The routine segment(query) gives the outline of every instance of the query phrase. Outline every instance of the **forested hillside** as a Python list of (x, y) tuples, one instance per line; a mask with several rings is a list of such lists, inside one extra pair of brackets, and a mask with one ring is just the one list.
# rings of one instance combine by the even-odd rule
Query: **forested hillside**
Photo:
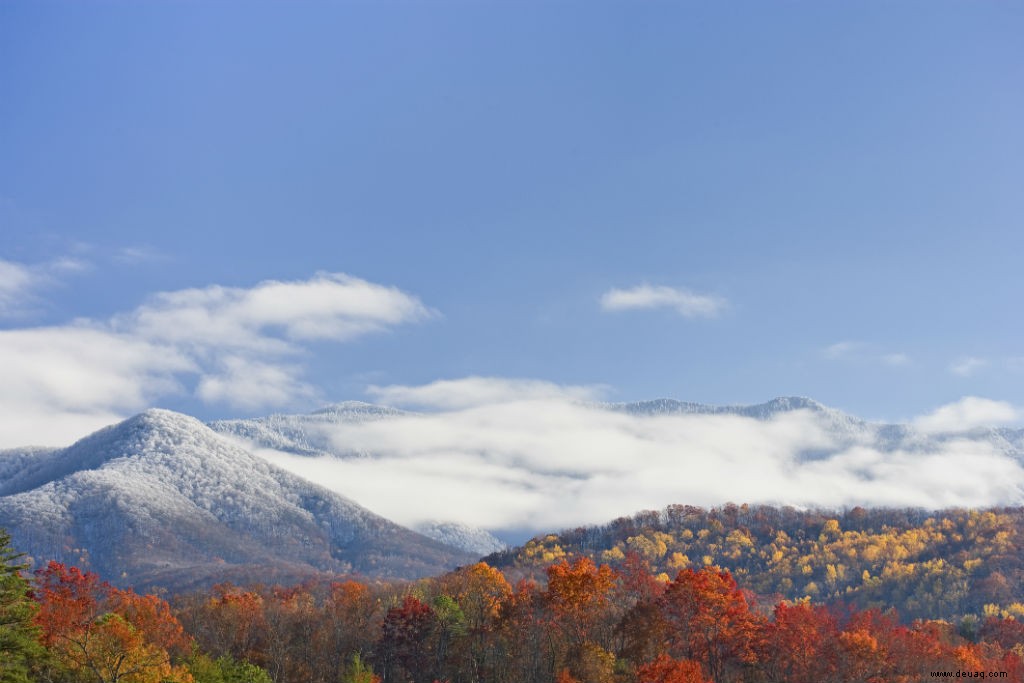
[(110, 586), (96, 575), (52, 562), (27, 581), (2, 537), (5, 586), (0, 595), (5, 637), (0, 639), (0, 679), (12, 683), (554, 683), (909, 683), (944, 676), (1023, 680), (1024, 626), (1013, 614), (995, 608), (955, 620), (904, 620), (896, 611), (829, 606), (806, 600), (776, 602), (740, 588), (731, 573), (715, 566), (682, 569), (670, 578), (652, 568), (638, 553), (629, 552), (616, 568), (581, 557), (546, 565), (540, 581), (525, 579), (513, 582), (502, 571), (482, 562), (418, 582), (314, 582), (291, 586), (217, 586), (211, 591), (178, 596), (171, 601)]
[(263, 665), (276, 682), (301, 683), (563, 683), (906, 683), (929, 680), (933, 672), (956, 672), (1021, 681), (1024, 628), (1014, 617), (993, 616), (953, 624), (934, 620), (902, 621), (894, 611), (834, 609), (805, 602), (768, 604), (738, 587), (730, 573), (711, 567), (684, 570), (668, 581), (656, 575), (634, 554), (618, 570), (586, 559), (562, 560), (544, 569), (544, 582), (510, 582), (502, 572), (482, 562), (439, 577), (404, 585), (349, 582), (281, 588), (220, 586), (212, 595), (198, 594), (178, 602), (177, 616), (205, 652)]
[(541, 576), (545, 567), (564, 558), (584, 556), (619, 568), (631, 552), (641, 556), (664, 580), (684, 569), (717, 566), (729, 570), (741, 587), (773, 600), (810, 600), (827, 603), (845, 602), (860, 609), (894, 607), (906, 618), (949, 619), (968, 614), (1009, 614), (1024, 617), (1024, 509), (1009, 508), (980, 511), (950, 510), (939, 512), (855, 508), (841, 513), (758, 506), (728, 505), (710, 510), (676, 504), (661, 511), (648, 511), (601, 526), (588, 527), (535, 538), (521, 547), (487, 556), (486, 561), (515, 575)]

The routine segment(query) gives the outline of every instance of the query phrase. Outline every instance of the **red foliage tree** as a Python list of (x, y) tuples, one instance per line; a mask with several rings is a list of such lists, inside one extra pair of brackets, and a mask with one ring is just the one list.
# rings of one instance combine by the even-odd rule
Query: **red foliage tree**
[(675, 656), (699, 661), (712, 680), (721, 683), (734, 677), (733, 671), (756, 661), (757, 639), (760, 632), (761, 619), (750, 611), (746, 598), (729, 573), (711, 567), (698, 571), (688, 569), (680, 572), (666, 588), (659, 602), (663, 616), (668, 624), (669, 653)]
[(433, 654), (430, 650), (429, 641), (435, 626), (434, 614), (430, 606), (411, 595), (406, 595), (401, 605), (389, 609), (384, 619), (380, 644), (384, 665), (384, 679), (386, 683), (396, 680), (395, 664), (405, 670), (416, 683), (426, 683), (432, 679)]
[(779, 683), (815, 683), (832, 678), (835, 674), (836, 662), (834, 647), (838, 629), (835, 618), (825, 607), (803, 604), (789, 605), (783, 604), (776, 605), (772, 620), (764, 626), (764, 635), (759, 644), (759, 665), (771, 681)]
[(665, 654), (661, 654), (653, 661), (638, 667), (637, 672), (638, 683), (712, 683), (704, 675), (699, 663), (686, 659), (675, 659)]
[(37, 620), (42, 632), (42, 641), (65, 667), (96, 683), (142, 683), (191, 679), (186, 672), (171, 665), (170, 651), (184, 651), (191, 642), (165, 601), (154, 596), (139, 596), (130, 591), (118, 590), (99, 580), (95, 574), (51, 561), (44, 569), (38, 571), (35, 595), (40, 604)]
[(994, 616), (989, 616), (984, 622), (979, 632), (980, 638), (985, 642), (998, 644), (1004, 650), (1010, 650), (1019, 644), (1024, 644), (1024, 623), (1012, 618), (1001, 618)]

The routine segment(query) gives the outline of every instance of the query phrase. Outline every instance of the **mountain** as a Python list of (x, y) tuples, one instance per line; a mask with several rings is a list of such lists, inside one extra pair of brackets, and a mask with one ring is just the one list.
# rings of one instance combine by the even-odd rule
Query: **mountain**
[(448, 546), (458, 548), (478, 556), (499, 552), (506, 549), (507, 545), (484, 529), (454, 522), (429, 522), (416, 525), (415, 530)]
[[(853, 416), (806, 397), (790, 396), (774, 398), (761, 404), (720, 406), (663, 398), (637, 402), (592, 404), (597, 409), (637, 416), (708, 415), (728, 415), (765, 421), (793, 411), (805, 411), (813, 415), (819, 426), (833, 439), (834, 447), (828, 451), (802, 454), (806, 457), (825, 457), (836, 450), (856, 445), (870, 446), (884, 452), (899, 450), (929, 450), (955, 439), (970, 439), (989, 443), (997, 450), (1024, 461), (1024, 429), (1000, 428), (978, 428), (966, 431), (924, 432), (911, 425), (873, 422)], [(248, 419), (222, 420), (209, 423), (209, 427), (219, 433), (238, 438), (257, 446), (304, 456), (371, 457), (375, 454), (337, 442), (332, 426), (394, 419), (416, 414), (394, 408), (355, 401), (349, 401), (331, 405), (308, 414), (276, 415)]]
[[(309, 457), (367, 458), (373, 457), (373, 453), (340, 443), (333, 436), (332, 428), (340, 425), (385, 420), (411, 415), (408, 411), (356, 401), (348, 401), (327, 406), (308, 414), (276, 414), (264, 417), (213, 421), (207, 426), (220, 434), (241, 440), (248, 445)], [(506, 547), (504, 543), (484, 529), (452, 521), (434, 521), (416, 525), (415, 530), (446, 545), (480, 556), (499, 551)]]
[[(437, 573), (503, 547), (489, 530), (508, 538), (527, 538), (526, 530), (496, 525), (485, 530), (444, 519), (421, 525), (416, 532), (393, 523), (303, 477), (333, 484), (370, 506), (395, 509), (395, 490), (412, 491), (447, 472), (445, 482), (467, 480), (469, 487), (444, 489), (445, 501), (473, 500), (461, 514), (471, 524), (480, 507), (503, 499), (484, 487), (519, 498), (518, 482), (552, 481), (550, 473), (530, 471), (531, 464), (485, 441), (477, 451), (462, 453), (458, 440), (416, 454), (418, 470), (404, 471), (402, 455), (376, 453), (374, 439), (350, 439), (351, 435), (380, 437), (404, 428), (407, 418), (429, 415), (359, 402), (344, 402), (305, 415), (278, 415), (205, 424), (186, 416), (156, 409), (146, 412), (61, 449), (25, 448), (0, 452), (0, 525), (11, 530), (16, 545), (39, 561), (54, 558), (90, 567), (122, 583), (180, 585), (225, 579), (273, 581), (318, 572), (356, 572), (373, 576), (414, 577)], [(802, 397), (784, 397), (749, 406), (716, 406), (665, 399), (633, 403), (587, 404), (587, 421), (606, 412), (610, 421), (633, 415), (628, 429), (642, 436), (649, 419), (670, 416), (732, 416), (765, 421), (800, 413), (794, 428), (818, 430), (828, 436), (811, 449), (791, 454), (794, 463), (827, 466), (832, 457), (869, 450), (881, 461), (920, 453), (929, 457), (951, 444), (953, 452), (996, 452), (1024, 463), (1024, 430), (991, 428), (944, 432), (866, 421)], [(455, 469), (433, 471), (434, 457), (448, 449), (464, 455)], [(573, 482), (598, 479), (582, 460)], [(541, 507), (529, 535), (546, 528)], [(301, 457), (278, 459), (260, 449), (272, 449)], [(435, 516), (434, 508), (419, 507), (420, 518)], [(274, 461), (287, 465), (291, 472), (276, 467)], [(398, 478), (405, 487), (390, 485)]]
[(805, 397), (778, 397), (764, 403), (751, 405), (718, 406), (667, 399), (658, 399), (638, 402), (604, 404), (605, 409), (640, 416), (689, 415), (728, 415), (766, 420), (794, 411), (806, 411), (813, 415), (817, 423), (833, 439), (833, 447), (829, 450), (801, 454), (806, 458), (826, 457), (841, 449), (856, 445), (869, 446), (882, 452), (934, 450), (941, 445), (954, 440), (968, 439), (989, 444), (997, 450), (1024, 462), (1024, 429), (983, 427), (974, 429), (927, 432), (918, 429), (911, 425), (871, 422), (848, 414)]
[(175, 588), (207, 584), (222, 579), (274, 581), (295, 580), (318, 572), (359, 573), (372, 576), (410, 578), (432, 575), (472, 561), (474, 557), (386, 520), (342, 496), (271, 465), (228, 440), (193, 418), (164, 410), (150, 410), (79, 440), (68, 448), (5, 451), (0, 456), (0, 526), (9, 529), (15, 546), (39, 561), (55, 559), (85, 566), (118, 583), (137, 586), (160, 585)]
[(248, 419), (220, 420), (209, 423), (210, 428), (219, 433), (239, 438), (262, 447), (305, 456), (332, 455), (346, 457), (364, 457), (371, 454), (349, 448), (332, 440), (331, 427), (340, 424), (358, 423), (388, 419), (409, 414), (402, 410), (356, 401), (348, 401), (330, 405), (308, 414), (280, 414)]

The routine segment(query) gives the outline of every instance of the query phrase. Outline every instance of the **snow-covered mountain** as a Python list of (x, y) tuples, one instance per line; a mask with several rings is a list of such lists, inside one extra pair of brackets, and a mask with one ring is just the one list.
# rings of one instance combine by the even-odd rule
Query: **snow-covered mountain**
[(416, 525), (415, 530), (448, 546), (456, 547), (475, 555), (482, 556), (505, 550), (508, 546), (493, 535), (483, 529), (455, 522), (429, 522)]
[(151, 410), (93, 434), (64, 449), (21, 450), (0, 452), (0, 526), (9, 529), (15, 546), (39, 561), (55, 559), (89, 567), (110, 579), (138, 586), (158, 584), (182, 587), (227, 578), (268, 582), (291, 579), (323, 571), (410, 578), (435, 574), (476, 558), (388, 521), (344, 497), (273, 466), (221, 436), (196, 419), (166, 410)]
[[(719, 406), (664, 398), (639, 402), (594, 404), (595, 408), (638, 416), (698, 415), (731, 415), (765, 421), (785, 413), (804, 410), (813, 416), (817, 425), (833, 439), (831, 450), (801, 454), (805, 457), (823, 457), (837, 450), (857, 445), (869, 446), (883, 452), (899, 450), (911, 451), (933, 449), (954, 439), (969, 439), (991, 444), (998, 451), (1013, 456), (1024, 463), (1024, 429), (984, 427), (966, 431), (924, 432), (906, 424), (894, 424), (868, 421), (827, 406), (807, 397), (778, 397), (761, 404)], [(373, 453), (352, 447), (337, 440), (337, 432), (331, 429), (339, 425), (394, 419), (415, 414), (393, 408), (355, 401), (350, 401), (329, 406), (309, 414), (275, 415), (259, 418), (217, 421), (208, 424), (214, 431), (242, 439), (260, 448), (270, 448), (298, 455), (346, 457), (373, 457)]]
[[(213, 430), (260, 448), (266, 448), (302, 456), (351, 458), (372, 457), (372, 453), (339, 443), (332, 428), (342, 424), (354, 424), (390, 419), (413, 414), (398, 409), (356, 401), (348, 401), (327, 406), (308, 414), (277, 414), (256, 418), (212, 421), (208, 426)], [(436, 521), (415, 525), (416, 531), (447, 545), (481, 556), (502, 550), (507, 545), (484, 529), (451, 521)]]
[[(689, 501), (696, 490), (687, 476), (688, 448), (697, 448), (698, 456), (729, 460), (733, 452), (678, 439), (689, 423), (658, 420), (666, 416), (736, 416), (763, 423), (767, 430), (740, 424), (756, 451), (764, 439), (774, 438), (776, 451), (755, 452), (762, 466), (778, 464), (790, 477), (809, 472), (808, 480), (854, 491), (840, 502), (877, 495), (880, 479), (902, 492), (902, 483), (885, 478), (918, 462), (958, 468), (986, 464), (990, 498), (1005, 504), (1020, 500), (1015, 477), (1024, 462), (1024, 429), (988, 428), (944, 432), (929, 424), (887, 424), (865, 421), (806, 398), (786, 397), (751, 406), (715, 406), (664, 399), (636, 403), (574, 404), (567, 435), (585, 441), (595, 431), (609, 436), (615, 448), (594, 461), (593, 452), (583, 448), (578, 457), (563, 454), (568, 443), (550, 449), (550, 439), (565, 437), (539, 421), (544, 438), (522, 437), (524, 412), (474, 414), (414, 413), (358, 402), (341, 403), (307, 414), (218, 421), (209, 425), (170, 411), (152, 410), (100, 431), (64, 449), (28, 448), (0, 452), (0, 526), (10, 529), (16, 546), (40, 561), (53, 558), (91, 567), (124, 583), (181, 585), (227, 579), (281, 581), (320, 571), (411, 577), (437, 573), (502, 548), (492, 531), (510, 539), (510, 530), (556, 528), (549, 514), (555, 505), (612, 509), (629, 490), (631, 508)], [(647, 500), (651, 480), (631, 476), (654, 463), (665, 500)], [(960, 468), (921, 484), (940, 492), (960, 486)], [(743, 498), (783, 497), (780, 491), (749, 482)], [(377, 510), (411, 523), (438, 515), (440, 521), (418, 524), (416, 533), (369, 511)], [(733, 427), (716, 420), (704, 425), (717, 438), (729, 435)], [(606, 471), (618, 472), (615, 491), (608, 492)], [(809, 439), (791, 438), (793, 430), (819, 435)], [(770, 428), (775, 422), (787, 430), (780, 439)], [(649, 454), (642, 462), (625, 461), (637, 452)], [(733, 497), (731, 485), (721, 489), (721, 495)], [(799, 504), (821, 504), (813, 495)], [(336, 491), (358, 498), (365, 508)], [(376, 443), (392, 450), (378, 453)]]
[(408, 414), (402, 410), (356, 401), (348, 401), (327, 406), (308, 414), (280, 414), (248, 419), (220, 420), (209, 423), (209, 427), (219, 433), (236, 437), (260, 446), (298, 455), (311, 456), (327, 455), (357, 457), (370, 455), (359, 450), (349, 449), (333, 440), (331, 428), (338, 425), (383, 420)]
[(778, 397), (764, 403), (745, 406), (717, 406), (666, 399), (629, 403), (606, 404), (608, 409), (635, 415), (733, 415), (767, 421), (780, 414), (795, 411), (807, 411), (813, 415), (816, 422), (833, 440), (833, 449), (802, 455), (813, 457), (824, 457), (837, 450), (856, 445), (868, 446), (883, 452), (932, 450), (955, 439), (965, 439), (990, 444), (997, 450), (1024, 462), (1024, 429), (981, 427), (969, 430), (932, 431), (924, 432), (911, 425), (870, 422), (829, 407), (807, 397)]

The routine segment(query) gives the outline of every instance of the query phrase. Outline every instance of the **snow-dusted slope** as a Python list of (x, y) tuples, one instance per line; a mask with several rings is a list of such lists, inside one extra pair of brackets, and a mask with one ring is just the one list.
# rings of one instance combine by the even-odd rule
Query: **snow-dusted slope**
[(386, 419), (408, 414), (396, 409), (355, 401), (349, 401), (327, 406), (310, 414), (278, 414), (250, 419), (220, 420), (209, 423), (209, 427), (219, 433), (240, 438), (259, 446), (305, 456), (333, 455), (347, 457), (369, 455), (359, 451), (350, 449), (333, 441), (331, 427), (346, 423), (358, 423)]
[[(309, 414), (277, 414), (259, 418), (213, 421), (208, 426), (215, 431), (240, 440), (254, 447), (271, 449), (308, 457), (328, 457), (349, 458), (373, 457), (373, 453), (351, 447), (337, 440), (335, 427), (339, 425), (391, 419), (414, 414), (403, 410), (356, 401), (348, 401), (327, 406)], [(505, 549), (505, 544), (484, 529), (452, 521), (437, 521), (415, 525), (417, 531), (444, 544), (481, 556)]]
[(799, 410), (810, 411), (831, 425), (836, 430), (858, 430), (869, 423), (828, 407), (812, 399), (804, 397), (778, 397), (764, 403), (746, 406), (718, 406), (667, 399), (660, 399), (630, 403), (607, 404), (608, 409), (638, 415), (733, 415), (763, 420), (771, 418), (781, 413)]
[(416, 525), (415, 530), (448, 546), (459, 548), (467, 552), (480, 556), (488, 555), (506, 549), (507, 545), (485, 530), (459, 523), (451, 522), (430, 522)]
[(663, 399), (631, 403), (607, 404), (607, 409), (637, 415), (731, 415), (767, 420), (786, 412), (806, 411), (812, 414), (819, 427), (832, 438), (833, 448), (827, 451), (800, 454), (804, 457), (825, 457), (839, 450), (858, 445), (874, 448), (881, 452), (904, 451), (935, 451), (943, 444), (956, 440), (968, 440), (991, 445), (999, 452), (1004, 453), (1024, 462), (1024, 429), (998, 428), (979, 428), (968, 431), (923, 432), (910, 425), (877, 423), (866, 421), (829, 407), (807, 397), (779, 397), (765, 403), (747, 406), (716, 406)]
[(14, 545), (40, 562), (52, 558), (87, 565), (110, 578), (137, 585), (156, 580), (177, 585), (223, 574), (236, 567), (262, 565), (272, 581), (275, 573), (291, 576), (318, 570), (409, 577), (433, 575), (473, 558), (388, 521), (349, 500), (273, 466), (222, 437), (194, 418), (164, 410), (150, 410), (85, 438), (66, 449), (0, 453), (0, 522), (12, 533)]

